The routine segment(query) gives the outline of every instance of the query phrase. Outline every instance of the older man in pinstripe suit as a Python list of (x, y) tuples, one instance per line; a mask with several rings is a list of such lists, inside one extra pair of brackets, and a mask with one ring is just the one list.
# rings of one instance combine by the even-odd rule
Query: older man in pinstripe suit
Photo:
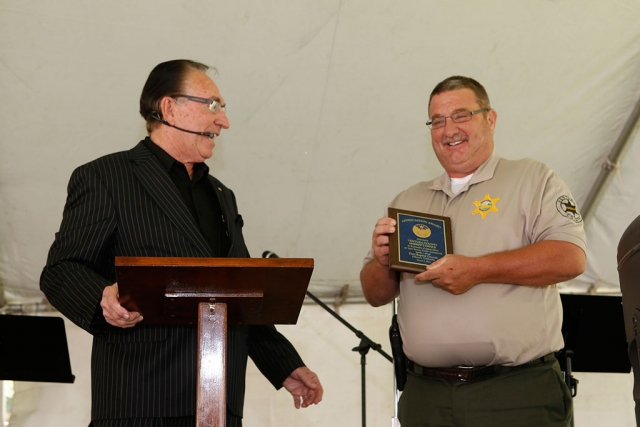
[[(116, 256), (206, 257), (249, 257), (242, 233), (243, 221), (237, 210), (234, 193), (210, 174), (204, 161), (212, 155), (216, 136), (229, 127), (224, 101), (215, 83), (207, 74), (208, 66), (189, 60), (176, 60), (158, 64), (150, 74), (141, 94), (140, 112), (147, 123), (148, 137), (130, 150), (105, 156), (76, 169), (71, 177), (61, 227), (50, 250), (40, 284), (49, 301), (72, 321), (93, 335), (92, 366), (92, 427), (195, 426), (197, 330), (190, 326), (145, 326), (139, 313), (129, 312), (119, 304), (114, 262)], [(227, 426), (241, 426), (247, 357), (251, 357), (259, 369), (276, 388), (285, 387), (293, 396), (296, 408), (319, 403), (324, 392), (317, 376), (306, 367), (293, 347), (272, 325), (234, 326), (228, 329), (227, 384)]]

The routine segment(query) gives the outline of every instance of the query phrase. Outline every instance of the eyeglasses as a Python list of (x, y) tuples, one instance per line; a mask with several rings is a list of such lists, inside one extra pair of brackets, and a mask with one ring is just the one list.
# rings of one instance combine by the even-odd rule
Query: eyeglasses
[(209, 104), (209, 110), (216, 114), (222, 111), (226, 112), (226, 105), (222, 106), (219, 101), (206, 98), (198, 97), (187, 95), (182, 94), (178, 94), (173, 96), (173, 98), (183, 97), (191, 101), (205, 104)]
[(473, 115), (482, 112), (489, 111), (489, 108), (484, 108), (473, 111), (465, 110), (459, 111), (449, 116), (443, 117), (437, 117), (433, 119), (427, 120), (426, 125), (431, 129), (435, 129), (439, 128), (444, 127), (446, 123), (446, 119), (449, 118), (455, 123), (460, 123), (470, 121)]

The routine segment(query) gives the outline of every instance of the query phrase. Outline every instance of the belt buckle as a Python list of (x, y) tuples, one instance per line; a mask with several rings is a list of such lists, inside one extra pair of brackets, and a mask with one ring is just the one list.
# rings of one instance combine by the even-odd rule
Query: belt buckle
[[(459, 382), (468, 382), (468, 378), (465, 377), (467, 376), (463, 376), (463, 371), (465, 375), (473, 371), (470, 371), (476, 367), (470, 366), (458, 366), (459, 373), (458, 371), (456, 380)], [(464, 370), (468, 370), (465, 373)]]

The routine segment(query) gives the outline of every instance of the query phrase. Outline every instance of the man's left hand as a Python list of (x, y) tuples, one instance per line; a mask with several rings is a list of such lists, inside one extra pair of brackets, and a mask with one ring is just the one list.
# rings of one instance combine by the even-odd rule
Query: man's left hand
[(322, 400), (323, 392), (322, 386), (316, 374), (310, 370), (306, 366), (302, 366), (293, 371), (283, 382), (283, 387), (292, 394), (294, 400), (294, 404), (297, 409), (301, 407), (305, 408), (312, 404), (317, 404)]
[(473, 258), (457, 255), (453, 255), (449, 254), (427, 266), (425, 271), (415, 276), (415, 281), (430, 281), (433, 286), (444, 290), (454, 295), (458, 295), (466, 292), (479, 282), (474, 281), (474, 275)]

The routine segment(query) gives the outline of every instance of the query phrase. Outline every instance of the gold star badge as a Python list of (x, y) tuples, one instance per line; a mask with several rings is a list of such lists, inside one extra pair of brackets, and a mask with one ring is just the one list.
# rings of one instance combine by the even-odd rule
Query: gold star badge
[(490, 211), (498, 212), (496, 205), (500, 198), (491, 198), (489, 194), (486, 194), (484, 199), (479, 201), (473, 201), (476, 207), (472, 214), (480, 213), (484, 220), (486, 216)]

